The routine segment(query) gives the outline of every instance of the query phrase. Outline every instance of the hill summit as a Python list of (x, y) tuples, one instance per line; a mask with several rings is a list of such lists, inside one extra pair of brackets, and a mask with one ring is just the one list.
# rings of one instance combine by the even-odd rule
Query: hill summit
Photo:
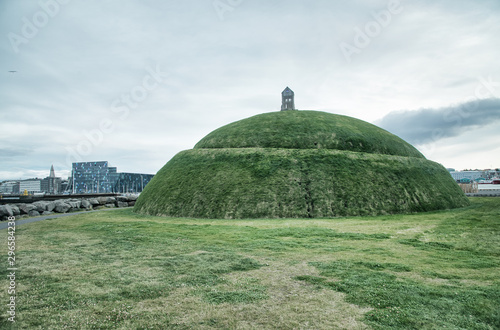
[(196, 144), (195, 148), (274, 148), (297, 149), (329, 149), (413, 157), (425, 158), (418, 150), (398, 137), (372, 124), (351, 117), (316, 111), (281, 111), (258, 115), (226, 125), (210, 133)]
[(443, 166), (428, 160), (415, 148), (400, 138), (372, 124), (350, 117), (315, 111), (279, 111), (255, 116), (226, 125), (210, 133), (196, 144), (193, 149), (180, 152), (169, 161), (152, 179), (138, 199), (134, 211), (145, 214), (179, 217), (216, 218), (316, 218), (361, 215), (371, 215), (416, 212), (461, 207), (469, 204), (467, 198)]

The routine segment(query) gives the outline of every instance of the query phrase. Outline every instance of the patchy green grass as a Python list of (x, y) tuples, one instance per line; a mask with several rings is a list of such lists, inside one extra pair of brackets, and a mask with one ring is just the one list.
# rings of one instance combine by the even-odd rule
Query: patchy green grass
[[(273, 329), (305, 328), (324, 329), (340, 328), (409, 329), (453, 328), (458, 329), (500, 329), (500, 198), (475, 198), (467, 208), (409, 215), (323, 219), (225, 220), (166, 218), (139, 215), (128, 209), (78, 215), (19, 226), (16, 232), (16, 328), (43, 329), (85, 328), (112, 329), (177, 329), (246, 328)], [(7, 319), (6, 304), (9, 299), (6, 256), (0, 274), (0, 301), (4, 302), (0, 322), (0, 329), (13, 326)], [(1, 254), (7, 256), (7, 231), (0, 231)]]

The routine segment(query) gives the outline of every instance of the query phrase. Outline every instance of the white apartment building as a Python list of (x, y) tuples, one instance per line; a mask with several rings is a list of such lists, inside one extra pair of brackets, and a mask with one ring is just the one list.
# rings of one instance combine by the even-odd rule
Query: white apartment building
[(19, 182), (19, 190), (22, 194), (25, 190), (29, 193), (37, 193), (41, 192), (41, 179), (30, 179), (28, 180), (24, 180)]

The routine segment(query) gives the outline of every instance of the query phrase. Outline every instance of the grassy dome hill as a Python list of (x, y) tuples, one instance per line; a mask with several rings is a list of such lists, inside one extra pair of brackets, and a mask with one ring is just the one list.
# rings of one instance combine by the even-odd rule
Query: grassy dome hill
[(413, 147), (399, 138), (375, 126), (354, 118), (313, 111), (284, 111), (259, 115), (227, 125), (210, 133), (192, 149), (180, 152), (159, 171), (142, 192), (133, 210), (144, 214), (180, 217), (213, 218), (311, 218), (402, 213), (445, 209), (465, 206), (470, 202), (443, 166), (428, 160)]
[(418, 150), (400, 138), (376, 126), (361, 120), (346, 116), (316, 111), (281, 111), (258, 115), (232, 123), (215, 130), (199, 141), (194, 148), (276, 148), (299, 149), (333, 149), (424, 158)]

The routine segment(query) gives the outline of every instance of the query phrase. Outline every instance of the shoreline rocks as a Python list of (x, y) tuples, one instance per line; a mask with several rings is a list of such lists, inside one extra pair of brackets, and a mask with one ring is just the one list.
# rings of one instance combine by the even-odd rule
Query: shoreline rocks
[(0, 205), (0, 221), (6, 221), (9, 217), (14, 216), (18, 219), (43, 215), (49, 215), (55, 213), (64, 213), (80, 211), (87, 211), (108, 208), (120, 208), (134, 206), (137, 199), (137, 195), (125, 195), (121, 196), (113, 197), (74, 198), (62, 199), (54, 201), (38, 201), (31, 203), (21, 203)]

